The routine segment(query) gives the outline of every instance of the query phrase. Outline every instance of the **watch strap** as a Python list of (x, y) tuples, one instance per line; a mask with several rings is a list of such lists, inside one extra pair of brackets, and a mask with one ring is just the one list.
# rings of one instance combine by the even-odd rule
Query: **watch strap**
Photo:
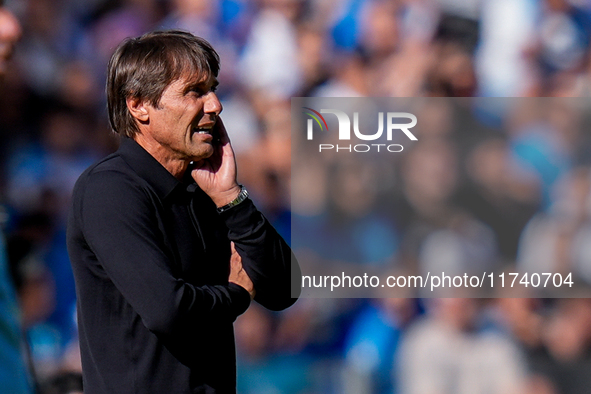
[(249, 195), (247, 190), (246, 189), (243, 185), (239, 185), (241, 189), (239, 194), (238, 195), (234, 200), (227, 204), (221, 207), (217, 208), (217, 212), (220, 213), (224, 212), (238, 205), (248, 198)]

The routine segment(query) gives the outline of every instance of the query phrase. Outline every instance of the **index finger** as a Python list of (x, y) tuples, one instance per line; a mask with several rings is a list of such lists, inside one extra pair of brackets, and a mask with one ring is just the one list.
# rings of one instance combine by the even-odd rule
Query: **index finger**
[(224, 145), (230, 142), (230, 140), (226, 129), (221, 118), (218, 115), (217, 120), (215, 126), (219, 136), (219, 139), (222, 145)]

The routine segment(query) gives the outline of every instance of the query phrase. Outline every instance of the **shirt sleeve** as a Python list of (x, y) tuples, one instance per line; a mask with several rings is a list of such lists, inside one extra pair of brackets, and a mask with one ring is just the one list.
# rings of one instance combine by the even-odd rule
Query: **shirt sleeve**
[(187, 331), (187, 327), (197, 326), (200, 319), (214, 318), (232, 321), (249, 307), (250, 299), (248, 292), (236, 284), (204, 286), (195, 286), (171, 274), (171, 251), (164, 243), (156, 213), (156, 206), (152, 196), (127, 175), (113, 171), (98, 171), (90, 174), (82, 191), (78, 215), (85, 239), (109, 278), (125, 299), (139, 315), (147, 328), (156, 333), (171, 335)]
[(290, 248), (285, 241), (256, 207), (249, 198), (238, 205), (220, 214), (229, 230), (228, 238), (235, 243), (236, 249), (242, 259), (243, 267), (253, 282), (256, 293), (255, 300), (265, 307), (271, 310), (282, 310), (292, 305), (297, 299), (301, 290), (301, 272), (297, 261)]

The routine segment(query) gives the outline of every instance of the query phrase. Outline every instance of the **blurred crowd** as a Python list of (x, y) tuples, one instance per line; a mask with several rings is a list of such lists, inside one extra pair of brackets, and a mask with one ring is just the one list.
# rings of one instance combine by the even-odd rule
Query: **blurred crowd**
[[(369, 272), (385, 279), (386, 275), (453, 275), (512, 272), (545, 273), (572, 275), (575, 284), (551, 293), (535, 292), (543, 287), (533, 282), (527, 287), (497, 284), (486, 292), (495, 299), (456, 298), (419, 300), (411, 298), (360, 300), (303, 299), (295, 307), (310, 307), (310, 316), (323, 316), (321, 324), (344, 334), (335, 351), (344, 357), (338, 392), (415, 393), (580, 393), (588, 391), (587, 369), (591, 360), (591, 301), (589, 295), (591, 256), (589, 252), (591, 220), (591, 135), (585, 131), (591, 126), (591, 100), (579, 98), (428, 98), (391, 101), (374, 100), (374, 105), (411, 111), (420, 122), (413, 129), (419, 140), (410, 144), (405, 137), (392, 141), (406, 145), (402, 153), (352, 153), (333, 150), (319, 152), (316, 139), (310, 152), (302, 148), (304, 133), (293, 133), (292, 205), (292, 238), (304, 272), (314, 275), (356, 275)], [(405, 289), (377, 288), (377, 295), (417, 296), (409, 286)], [(464, 297), (476, 295), (463, 288), (447, 291), (445, 296)], [(348, 145), (336, 139), (335, 129), (319, 142)], [(335, 293), (323, 290), (311, 293), (325, 296), (355, 294), (352, 290)], [(560, 299), (536, 299), (542, 294), (564, 297)]]
[[(413, 97), (584, 97), (591, 94), (591, 2), (584, 0), (6, 0), (22, 25), (23, 35), (0, 91), (0, 193), (4, 208), (1, 214), (12, 276), (17, 289), (30, 360), (37, 385), (46, 393), (69, 393), (78, 390), (80, 366), (75, 315), (75, 288), (65, 245), (65, 226), (71, 189), (79, 174), (97, 159), (116, 149), (118, 141), (108, 128), (103, 87), (107, 61), (119, 41), (152, 30), (185, 29), (210, 41), (222, 57), (218, 93), (224, 107), (222, 115), (239, 161), (239, 177), (259, 207), (288, 240), (292, 216), (313, 234), (327, 224), (361, 235), (362, 242), (345, 244), (343, 259), (354, 258), (356, 263), (405, 266), (418, 271), (434, 265), (462, 269), (473, 263), (498, 270), (510, 267), (571, 272), (591, 284), (591, 185), (590, 104), (585, 100), (559, 99), (531, 101), (513, 99), (471, 102), (451, 108), (446, 100), (427, 101), (420, 115), (419, 142), (400, 159), (379, 167), (360, 166), (354, 161), (340, 163), (329, 178), (313, 160), (301, 164), (310, 167), (309, 178), (291, 180), (290, 97)], [(302, 299), (287, 311), (277, 315), (254, 305), (236, 321), (239, 393), (512, 393), (567, 394), (586, 393), (591, 384), (591, 300), (580, 298), (541, 300), (519, 293), (496, 299)], [(363, 207), (385, 199), (397, 209), (392, 216), (366, 219)], [(378, 186), (383, 181), (398, 185), (399, 194), (383, 196)], [(339, 212), (337, 223), (326, 217), (324, 203)], [(290, 202), (291, 192), (304, 191), (296, 201)]]

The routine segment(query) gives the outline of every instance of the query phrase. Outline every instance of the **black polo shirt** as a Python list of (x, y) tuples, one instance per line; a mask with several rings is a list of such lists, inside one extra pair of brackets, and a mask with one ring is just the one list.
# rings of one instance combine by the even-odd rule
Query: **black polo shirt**
[(243, 264), (257, 291), (255, 300), (270, 309), (279, 310), (290, 306), (295, 300), (290, 297), (291, 250), (249, 199), (221, 214), (206, 194), (192, 181), (180, 182), (134, 140), (124, 138), (118, 151), (85, 171), (78, 180), (73, 193), (73, 204), (68, 225), (68, 248), (75, 279), (78, 302), (78, 319), (85, 394), (106, 393), (128, 394), (227, 393), (235, 392), (235, 355), (232, 321), (249, 307), (250, 296), (244, 288), (228, 282), (231, 240), (235, 243)]

